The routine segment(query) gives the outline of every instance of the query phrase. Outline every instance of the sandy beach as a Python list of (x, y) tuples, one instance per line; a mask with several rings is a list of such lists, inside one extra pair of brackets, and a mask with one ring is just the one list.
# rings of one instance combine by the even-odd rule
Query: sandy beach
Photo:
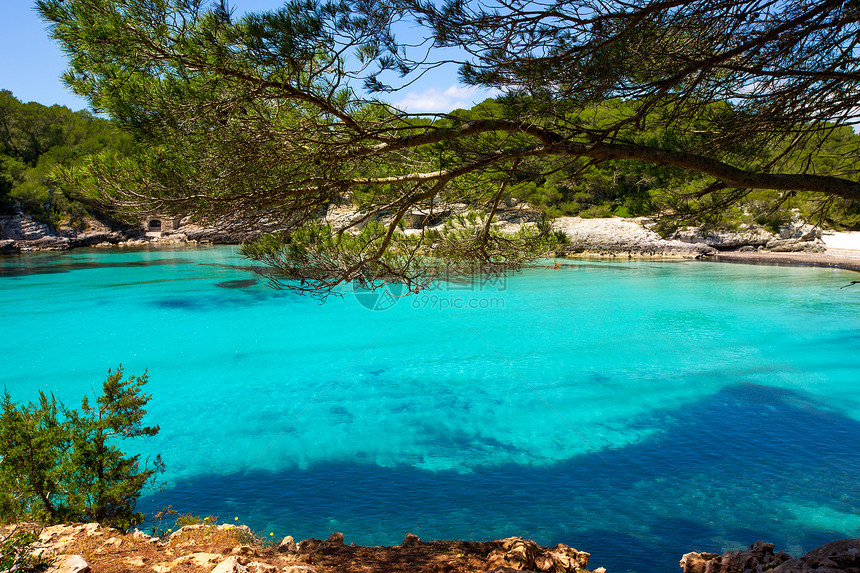
[(837, 250), (860, 251), (860, 232), (839, 232), (825, 231), (822, 238), (827, 246), (828, 250), (832, 249)]
[(860, 232), (829, 232), (824, 232), (822, 238), (827, 248), (826, 252), (820, 253), (810, 253), (800, 252), (796, 253), (770, 252), (747, 252), (727, 251), (721, 252), (709, 259), (718, 262), (733, 262), (755, 264), (787, 264), (839, 268), (860, 271)]

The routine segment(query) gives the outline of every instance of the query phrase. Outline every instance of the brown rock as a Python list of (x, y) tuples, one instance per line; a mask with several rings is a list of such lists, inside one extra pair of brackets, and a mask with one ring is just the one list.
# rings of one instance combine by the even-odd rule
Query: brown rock
[(251, 562), (246, 565), (250, 573), (276, 573), (277, 569), (278, 568), (271, 564), (254, 561)]
[(292, 536), (285, 536), (282, 540), (278, 546), (278, 551), (282, 553), (295, 553), (297, 550), (297, 546)]
[(169, 539), (171, 541), (179, 537), (184, 533), (195, 530), (202, 529), (204, 525), (198, 524), (188, 525), (184, 526), (170, 534)]
[(337, 532), (333, 532), (327, 540), (326, 543), (330, 546), (340, 546), (344, 545), (344, 538), (343, 533)]
[[(47, 528), (42, 531), (39, 537), (39, 541), (44, 545), (53, 547), (57, 552), (61, 552), (75, 543), (78, 537), (84, 537), (99, 536), (104, 535), (101, 526), (97, 523), (91, 523), (89, 524), (55, 525)], [(105, 531), (116, 532), (116, 530), (109, 528), (105, 528)]]
[(717, 554), (692, 552), (682, 556), (679, 565), (684, 573), (704, 573), (707, 563), (718, 556)]
[(79, 555), (62, 555), (56, 559), (50, 568), (46, 573), (90, 573), (91, 570), (89, 565), (84, 558)]
[(212, 571), (212, 573), (249, 573), (249, 568), (241, 564), (237, 556), (232, 556), (220, 562)]
[(231, 550), (231, 555), (240, 555), (244, 556), (255, 555), (256, 553), (253, 547), (246, 545), (243, 545), (235, 547)]
[(297, 549), (298, 553), (307, 553), (312, 552), (317, 550), (323, 542), (321, 540), (313, 538), (308, 538), (310, 539), (303, 540), (298, 543), (298, 547)]
[(191, 565), (208, 570), (222, 561), (223, 557), (222, 554), (202, 552), (196, 552), (176, 558), (171, 563), (167, 564), (162, 563), (152, 567), (158, 573), (165, 573), (173, 570), (185, 564)]
[(500, 540), (500, 548), (490, 553), (487, 560), (492, 567), (504, 567), (520, 571), (534, 570), (539, 571), (560, 571), (573, 572), (579, 569), (584, 569), (587, 565), (590, 554), (584, 552), (580, 552), (565, 545), (560, 544), (551, 550), (546, 550), (539, 546), (536, 542), (517, 537)]
[(819, 547), (807, 553), (798, 559), (793, 559), (786, 561), (774, 569), (774, 573), (788, 573), (814, 571), (818, 573), (828, 573), (832, 571), (856, 573), (860, 573), (860, 538), (834, 541)]
[(552, 556), (547, 553), (542, 553), (544, 554), (539, 554), (534, 557), (535, 568), (540, 571), (549, 571), (555, 568), (555, 561)]
[(136, 528), (133, 533), (133, 539), (141, 541), (147, 543), (157, 543), (161, 541), (158, 537), (152, 536)]
[(746, 550), (728, 551), (722, 555), (691, 553), (686, 554), (682, 557), (680, 565), (684, 573), (715, 573), (772, 571), (774, 573), (860, 573), (860, 539), (851, 539), (832, 542), (811, 551), (799, 558), (794, 558), (781, 551), (774, 553), (774, 544), (758, 541)]
[(585, 569), (590, 558), (590, 553), (580, 551), (563, 544), (559, 544), (549, 552), (561, 566), (567, 570), (571, 571), (579, 569)]
[(56, 552), (53, 546), (43, 544), (39, 543), (35, 543), (30, 546), (31, 548), (31, 556), (38, 560), (44, 560), (51, 559), (56, 556)]

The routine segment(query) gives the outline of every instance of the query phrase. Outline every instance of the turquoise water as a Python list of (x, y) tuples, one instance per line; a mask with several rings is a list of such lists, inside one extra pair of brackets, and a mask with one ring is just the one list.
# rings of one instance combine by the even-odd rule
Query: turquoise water
[(842, 287), (858, 276), (842, 270), (681, 262), (563, 262), (496, 279), (446, 282), (415, 297), (389, 298), (348, 290), (324, 304), (260, 285), (253, 268), (230, 247), (149, 251), (89, 250), (0, 258), (0, 380), (18, 400), (34, 398), (38, 390), (52, 391), (70, 405), (100, 385), (108, 368), (122, 363), (128, 373), (150, 372), (150, 421), (162, 425), (158, 437), (128, 445), (148, 455), (160, 452), (167, 466), (163, 489), (141, 499), (147, 513), (164, 507), (240, 520), (275, 536), (324, 537), (341, 530), (349, 544), (397, 544), (409, 530), (424, 538), (496, 538), (514, 534), (591, 551), (593, 564), (614, 571), (675, 571), (681, 554), (693, 550), (725, 551), (765, 539), (795, 554), (840, 537), (860, 537), (860, 393), (860, 290)]

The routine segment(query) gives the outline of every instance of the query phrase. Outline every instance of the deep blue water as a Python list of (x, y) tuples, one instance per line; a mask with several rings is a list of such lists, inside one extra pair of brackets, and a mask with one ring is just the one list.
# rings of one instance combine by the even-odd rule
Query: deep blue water
[(359, 544), (397, 544), (409, 530), (422, 538), (487, 539), (520, 534), (546, 544), (564, 543), (592, 553), (591, 564), (614, 571), (676, 571), (679, 556), (691, 550), (725, 551), (764, 539), (797, 554), (835, 538), (860, 536), (860, 501), (856, 476), (860, 459), (860, 290), (839, 289), (857, 276), (840, 270), (685, 262), (564, 262), (497, 279), (447, 282), (417, 296), (392, 299), (349, 291), (323, 304), (260, 285), (250, 264), (224, 247), (157, 251), (86, 250), (0, 259), (0, 382), (18, 399), (32, 399), (39, 389), (53, 391), (70, 406), (99, 385), (108, 368), (122, 363), (130, 374), (150, 369), (150, 421), (162, 425), (157, 438), (127, 445), (146, 455), (161, 453), (167, 465), (163, 490), (145, 495), (140, 507), (149, 513), (163, 507), (239, 520), (274, 536), (327, 537), (332, 530)]

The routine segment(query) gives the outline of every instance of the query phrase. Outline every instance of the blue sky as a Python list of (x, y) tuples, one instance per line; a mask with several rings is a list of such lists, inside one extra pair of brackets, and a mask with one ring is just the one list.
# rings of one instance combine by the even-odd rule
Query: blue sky
[[(74, 95), (62, 84), (60, 77), (66, 66), (65, 57), (58, 45), (48, 37), (46, 27), (35, 11), (31, 0), (4, 0), (0, 24), (0, 89), (10, 90), (20, 101), (35, 101), (46, 105), (61, 104), (75, 110), (87, 108), (87, 103), (84, 99)], [(386, 99), (413, 112), (449, 111), (459, 107), (467, 107), (486, 98), (486, 93), (458, 85), (455, 69), (450, 68), (435, 71), (401, 92), (389, 94)], [(233, 0), (229, 2), (237, 15), (249, 11), (260, 11), (278, 7), (282, 3), (277, 0)]]

